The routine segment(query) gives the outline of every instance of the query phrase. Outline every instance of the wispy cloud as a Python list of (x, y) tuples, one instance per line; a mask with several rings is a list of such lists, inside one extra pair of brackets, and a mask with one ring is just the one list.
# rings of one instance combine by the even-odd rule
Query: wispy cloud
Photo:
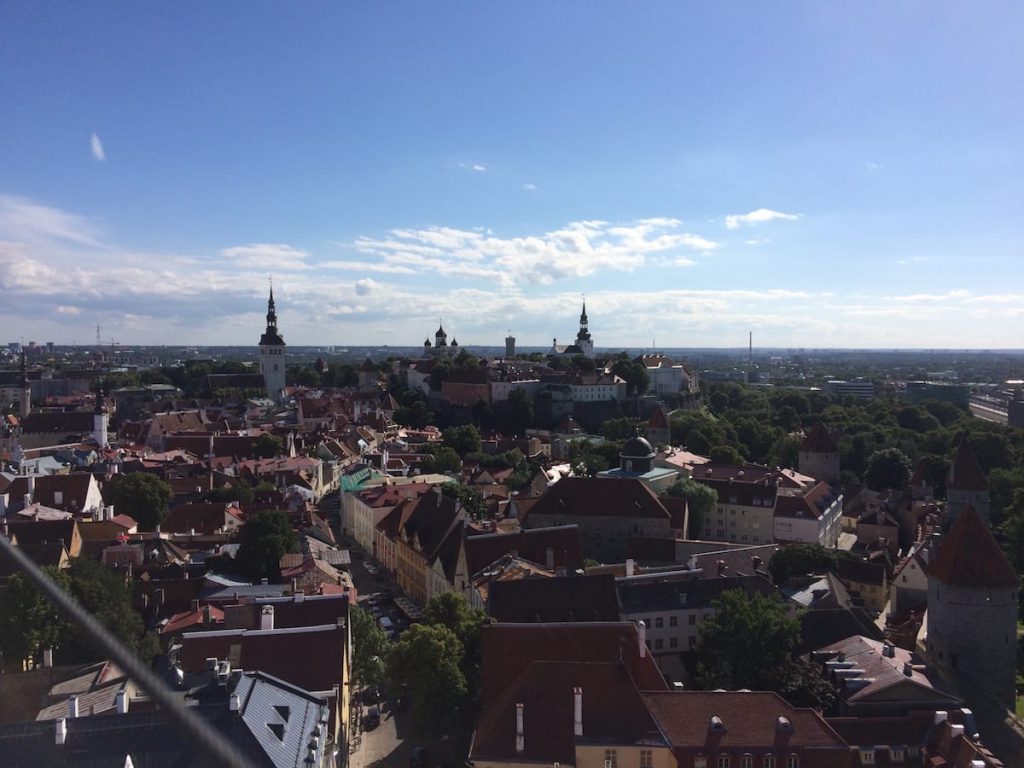
[(57, 305), (56, 310), (59, 314), (76, 316), (81, 314), (81, 310), (79, 307), (67, 305)]
[(885, 165), (882, 163), (874, 161), (867, 161), (865, 164), (865, 169), (870, 172), (875, 172), (884, 169)]
[(247, 269), (254, 269), (268, 271), (298, 271), (311, 269), (308, 253), (286, 244), (264, 244), (258, 243), (244, 246), (237, 246), (224, 249), (220, 252), (224, 257), (234, 262), (237, 266)]
[(760, 208), (746, 214), (735, 214), (727, 215), (725, 219), (726, 227), (731, 230), (736, 229), (743, 225), (748, 225), (757, 224), (779, 219), (786, 220), (795, 220), (799, 218), (801, 214), (793, 214), (785, 213), (764, 208)]
[(376, 257), (385, 265), (399, 265), (423, 272), (433, 271), (447, 276), (498, 279), (506, 286), (528, 283), (549, 284), (563, 279), (584, 277), (602, 271), (632, 271), (642, 267), (648, 254), (670, 255), (681, 250), (707, 252), (719, 247), (718, 243), (696, 234), (678, 231), (681, 221), (669, 218), (649, 218), (622, 224), (593, 220), (572, 222), (559, 229), (540, 234), (504, 238), (490, 233), (444, 227), (392, 230), (386, 238), (360, 236), (352, 245), (361, 253)]
[(458, 162), (458, 167), (463, 169), (482, 173), (487, 171), (488, 167), (482, 163)]
[(536, 191), (538, 188), (536, 184), (530, 183), (522, 183), (522, 189), (528, 191)]
[(102, 142), (99, 136), (94, 131), (91, 135), (90, 143), (92, 155), (97, 162), (104, 162), (106, 159), (106, 153)]
[(897, 260), (897, 264), (904, 265), (917, 263), (921, 263), (929, 261), (929, 257), (921, 255), (914, 256), (903, 258)]

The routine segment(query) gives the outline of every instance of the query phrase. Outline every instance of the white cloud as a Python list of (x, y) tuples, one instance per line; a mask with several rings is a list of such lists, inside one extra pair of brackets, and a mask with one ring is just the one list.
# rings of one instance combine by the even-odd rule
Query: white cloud
[(285, 244), (277, 244), (257, 243), (244, 246), (237, 246), (223, 249), (220, 254), (244, 268), (271, 271), (299, 271), (311, 269), (308, 253), (304, 251)]
[(885, 168), (885, 165), (882, 163), (874, 161), (867, 161), (865, 164), (865, 169), (870, 172), (874, 172)]
[(16, 196), (0, 195), (0, 239), (17, 242), (63, 247), (70, 244), (95, 248), (105, 248), (100, 242), (97, 228), (84, 217), (47, 206)]
[(735, 214), (727, 215), (725, 219), (726, 227), (731, 230), (736, 229), (743, 225), (762, 223), (777, 219), (790, 220), (795, 220), (799, 218), (800, 214), (790, 214), (776, 211), (764, 208), (761, 208), (746, 214)]
[(498, 279), (505, 287), (524, 283), (547, 284), (564, 279), (585, 277), (601, 271), (633, 271), (645, 265), (647, 255), (670, 255), (681, 250), (707, 252), (720, 247), (717, 243), (699, 235), (678, 231), (681, 221), (670, 218), (651, 218), (616, 225), (600, 220), (583, 220), (541, 234), (502, 238), (488, 230), (484, 232), (443, 227), (392, 230), (386, 238), (358, 237), (352, 245), (358, 252), (376, 257), (386, 266), (400, 265), (417, 271), (472, 278)]
[(528, 191), (536, 191), (538, 188), (536, 184), (530, 183), (522, 183), (522, 189)]
[(317, 266), (321, 268), (350, 271), (371, 272), (398, 274), (416, 274), (416, 270), (408, 267), (392, 264), (381, 264), (365, 261), (332, 260), (330, 261), (320, 262)]
[(481, 173), (485, 172), (489, 169), (487, 166), (481, 163), (459, 162), (458, 167), (463, 169)]
[(365, 296), (376, 293), (380, 290), (380, 284), (369, 278), (365, 278), (355, 282), (355, 293), (361, 296)]
[(66, 305), (57, 305), (56, 310), (59, 314), (76, 316), (80, 315), (81, 311), (78, 307)]
[(94, 131), (91, 135), (90, 142), (91, 151), (95, 161), (102, 162), (106, 160), (106, 156), (104, 147), (100, 138)]

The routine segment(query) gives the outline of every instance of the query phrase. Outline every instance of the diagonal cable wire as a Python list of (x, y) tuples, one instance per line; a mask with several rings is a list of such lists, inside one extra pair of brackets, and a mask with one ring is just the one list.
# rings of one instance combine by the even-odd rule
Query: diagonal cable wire
[(220, 732), (205, 723), (182, 703), (135, 654), (127, 649), (94, 617), (73, 598), (56, 585), (42, 570), (4, 536), (0, 533), (0, 554), (8, 559), (37, 587), (64, 616), (79, 626), (139, 687), (143, 689), (180, 728), (183, 734), (203, 750), (215, 765), (231, 768), (250, 768), (250, 764)]

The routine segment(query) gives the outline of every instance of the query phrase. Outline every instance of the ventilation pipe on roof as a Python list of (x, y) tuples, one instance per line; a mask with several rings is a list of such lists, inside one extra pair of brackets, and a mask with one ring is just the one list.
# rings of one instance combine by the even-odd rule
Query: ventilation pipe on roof
[(56, 722), (55, 741), (56, 745), (61, 746), (65, 744), (67, 733), (67, 726), (65, 718), (59, 718)]
[(574, 697), (574, 736), (583, 736), (582, 705), (582, 691), (581, 687), (574, 687), (573, 691)]
[(933, 724), (938, 725), (948, 720), (948, 712), (943, 710), (934, 712)]
[(638, 631), (638, 646), (640, 658), (645, 658), (647, 650), (646, 641), (646, 623), (642, 620), (637, 623)]
[(43, 650), (43, 668), (53, 668), (53, 652), (52, 648), (48, 648)]
[(951, 738), (956, 738), (964, 735), (965, 729), (962, 724), (952, 724), (951, 727)]
[(625, 575), (628, 577), (633, 577), (635, 570), (635, 562), (633, 558), (627, 558), (625, 562)]
[(237, 713), (240, 709), (240, 696), (236, 693), (231, 693), (229, 697), (229, 710)]
[(79, 717), (79, 697), (76, 695), (71, 695), (68, 700), (68, 718), (75, 718)]
[(516, 742), (515, 749), (517, 754), (522, 754), (525, 750), (524, 727), (524, 705), (521, 703), (516, 703)]
[(129, 707), (129, 702), (127, 692), (128, 691), (122, 690), (116, 694), (115, 702), (116, 700), (116, 710), (118, 714), (127, 714)]
[(555, 552), (553, 547), (549, 546), (546, 548), (545, 559), (545, 564), (547, 569), (554, 572), (555, 566)]
[(883, 656), (890, 658), (895, 658), (895, 646), (890, 643), (885, 643), (883, 646)]

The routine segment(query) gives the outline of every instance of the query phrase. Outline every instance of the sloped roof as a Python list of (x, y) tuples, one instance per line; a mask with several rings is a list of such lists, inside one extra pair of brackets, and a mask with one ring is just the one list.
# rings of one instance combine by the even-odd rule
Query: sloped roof
[(940, 542), (938, 553), (929, 563), (927, 569), (928, 575), (947, 585), (979, 589), (1010, 589), (1019, 587), (1020, 581), (1018, 576), (986, 524), (974, 508), (969, 505), (958, 517), (948, 534)]
[(476, 574), (505, 555), (514, 552), (524, 559), (543, 565), (547, 564), (547, 548), (552, 548), (555, 568), (563, 567), (573, 571), (583, 567), (582, 545), (579, 528), (574, 525), (519, 530), (515, 532), (486, 534), (466, 537), (464, 544), (469, 574)]
[(490, 586), (488, 601), (488, 614), (498, 622), (618, 621), (619, 609), (615, 578), (612, 574), (595, 575), (578, 575), (547, 578), (542, 577), (505, 581), (497, 581)]
[(947, 490), (970, 491), (983, 491), (988, 489), (987, 479), (978, 461), (974, 451), (964, 438), (959, 444), (948, 474), (946, 484)]
[(800, 449), (801, 452), (819, 453), (835, 453), (837, 449), (834, 441), (822, 422), (819, 421), (814, 425), (801, 444)]
[[(846, 744), (815, 710), (808, 708), (794, 708), (775, 692), (689, 691), (677, 692), (649, 692), (643, 694), (644, 700), (673, 747), (694, 748), (710, 750), (740, 748), (765, 748), (779, 751), (812, 747), (823, 748), (833, 747), (846, 751)], [(720, 717), (725, 728), (721, 731), (711, 731), (708, 724), (713, 716)], [(785, 731), (778, 728), (778, 717), (785, 717), (793, 727)]]
[(550, 515), (577, 517), (596, 517), (601, 516), (635, 518), (671, 519), (670, 513), (646, 484), (637, 478), (607, 478), (567, 477), (548, 488), (529, 512), (529, 516)]

